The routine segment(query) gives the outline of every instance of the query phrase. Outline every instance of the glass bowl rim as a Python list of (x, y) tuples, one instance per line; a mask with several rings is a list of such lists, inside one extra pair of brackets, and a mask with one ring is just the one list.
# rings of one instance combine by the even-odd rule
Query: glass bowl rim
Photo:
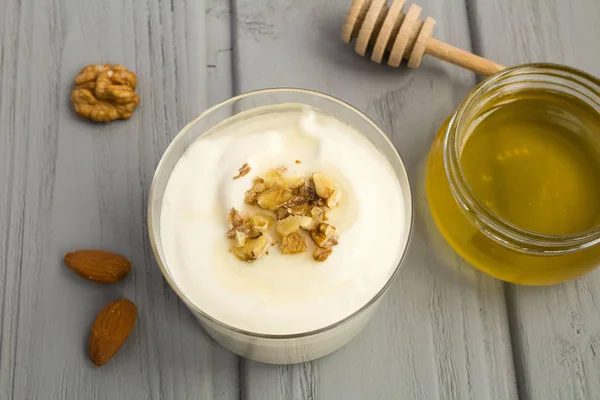
[[(234, 96), (207, 109), (184, 126), (170, 143), (162, 155), (160, 160), (155, 169), (150, 188), (147, 207), (147, 222), (150, 241), (154, 257), (164, 278), (175, 293), (187, 306), (191, 310), (217, 326), (239, 334), (256, 338), (269, 339), (294, 339), (312, 336), (332, 330), (356, 318), (369, 308), (385, 294), (398, 275), (405, 260), (413, 237), (414, 219), (413, 192), (408, 174), (404, 163), (396, 148), (384, 132), (365, 114), (350, 104), (333, 96), (313, 90), (287, 87), (261, 89), (247, 92)], [(369, 301), (349, 315), (338, 321), (320, 328), (304, 332), (285, 334), (267, 334), (245, 330), (225, 323), (213, 317), (196, 306), (179, 288), (170, 275), (158, 251), (154, 233), (154, 222), (152, 216), (152, 209), (155, 202), (158, 176), (162, 169), (169, 155), (175, 146), (195, 124), (210, 114), (227, 105), (245, 98), (270, 93), (299, 93), (328, 100), (341, 106), (355, 113), (373, 127), (375, 131), (381, 136), (392, 151), (400, 165), (402, 174), (406, 177), (408, 193), (404, 193), (405, 207), (409, 208), (409, 217), (406, 242), (397, 264), (393, 272), (383, 286)]]

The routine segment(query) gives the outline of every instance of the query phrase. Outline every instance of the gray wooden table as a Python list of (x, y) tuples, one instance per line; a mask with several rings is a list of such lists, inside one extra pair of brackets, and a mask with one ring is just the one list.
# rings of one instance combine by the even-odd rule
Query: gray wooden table
[[(389, 69), (360, 58), (339, 40), (340, 27), (350, 0), (0, 0), (0, 399), (372, 399), (600, 399), (600, 270), (563, 285), (539, 288), (508, 285), (477, 272), (454, 255), (442, 262), (436, 243), (439, 239), (427, 214), (422, 185), (422, 166), (435, 131), (477, 81), (473, 74), (428, 58), (419, 70)], [(372, 323), (349, 345), (322, 360), (294, 366), (263, 365), (238, 358), (210, 340), (163, 280), (152, 256), (146, 232), (146, 199), (153, 172), (162, 152), (181, 127), (207, 107), (240, 92), (279, 85), (316, 89), (346, 100), (371, 116), (393, 139), (409, 169), (416, 191), (418, 222), (408, 261)], [(531, 61), (548, 61), (570, 64), (600, 76), (600, 2), (595, 0), (421, 0), (419, 5), (438, 21), (435, 37), (508, 65)], [(130, 121), (95, 126), (73, 115), (68, 99), (73, 77), (84, 64), (118, 62), (138, 72), (141, 106)], [(133, 335), (113, 361), (98, 370), (86, 357), (86, 340), (93, 318), (103, 304), (124, 295), (139, 304), (140, 316)], [(113, 250), (131, 258), (136, 269), (130, 278), (112, 288), (91, 284), (70, 273), (60, 261), (67, 250), (89, 247)]]

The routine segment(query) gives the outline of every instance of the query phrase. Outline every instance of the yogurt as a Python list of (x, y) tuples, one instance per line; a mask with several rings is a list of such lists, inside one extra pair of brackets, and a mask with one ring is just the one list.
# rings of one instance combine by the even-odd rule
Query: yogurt
[[(304, 105), (287, 104), (266, 108), (254, 109), (227, 120), (193, 142), (178, 162), (170, 176), (162, 202), (160, 232), (163, 253), (168, 271), (184, 295), (202, 311), (225, 324), (244, 330), (264, 334), (290, 334), (308, 332), (336, 323), (358, 310), (376, 295), (391, 277), (406, 246), (409, 224), (405, 217), (405, 198), (392, 166), (368, 139), (351, 127), (333, 117)], [(230, 242), (226, 237), (228, 213), (233, 206), (243, 214), (253, 207), (244, 203), (244, 195), (257, 176), (280, 165), (307, 175), (319, 171), (330, 177), (342, 188), (342, 198), (337, 208), (328, 212), (329, 220), (338, 230), (339, 243), (326, 261), (319, 263), (312, 258), (312, 251), (294, 255), (283, 255), (275, 245), (269, 249), (269, 254), (252, 263), (242, 262), (229, 252)], [(251, 167), (251, 172), (237, 180), (232, 179), (245, 162)]]

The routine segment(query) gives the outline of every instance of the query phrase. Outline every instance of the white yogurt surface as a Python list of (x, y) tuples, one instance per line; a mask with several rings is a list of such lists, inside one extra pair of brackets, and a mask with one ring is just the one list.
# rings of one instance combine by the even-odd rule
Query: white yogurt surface
[[(177, 163), (169, 179), (164, 195), (161, 213), (161, 240), (166, 266), (178, 287), (197, 307), (221, 322), (244, 330), (268, 334), (287, 334), (305, 332), (328, 326), (348, 316), (366, 304), (387, 282), (394, 270), (406, 245), (408, 232), (403, 194), (400, 185), (390, 164), (371, 142), (351, 127), (328, 115), (300, 105), (287, 105), (252, 113), (246, 118), (237, 118), (196, 140)], [(225, 236), (228, 229), (227, 217), (231, 207), (235, 207), (243, 214), (257, 209), (244, 203), (244, 193), (251, 188), (253, 178), (283, 164), (291, 171), (322, 172), (341, 186), (343, 194), (339, 206), (328, 213), (330, 223), (338, 228), (339, 242), (326, 262), (318, 263), (312, 259), (313, 245), (300, 255), (282, 255), (277, 246), (270, 247), (269, 254), (252, 263), (242, 262), (229, 252), (231, 243)], [(243, 163), (251, 165), (252, 171), (242, 178), (233, 181)]]

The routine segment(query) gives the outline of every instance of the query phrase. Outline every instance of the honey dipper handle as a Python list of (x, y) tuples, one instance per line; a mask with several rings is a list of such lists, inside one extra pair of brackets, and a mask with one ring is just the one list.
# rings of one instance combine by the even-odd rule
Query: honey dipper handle
[(425, 53), (459, 66), (460, 66), (485, 76), (489, 76), (505, 68), (505, 67), (494, 62), (471, 53), (460, 49), (446, 43), (430, 38), (427, 42)]

